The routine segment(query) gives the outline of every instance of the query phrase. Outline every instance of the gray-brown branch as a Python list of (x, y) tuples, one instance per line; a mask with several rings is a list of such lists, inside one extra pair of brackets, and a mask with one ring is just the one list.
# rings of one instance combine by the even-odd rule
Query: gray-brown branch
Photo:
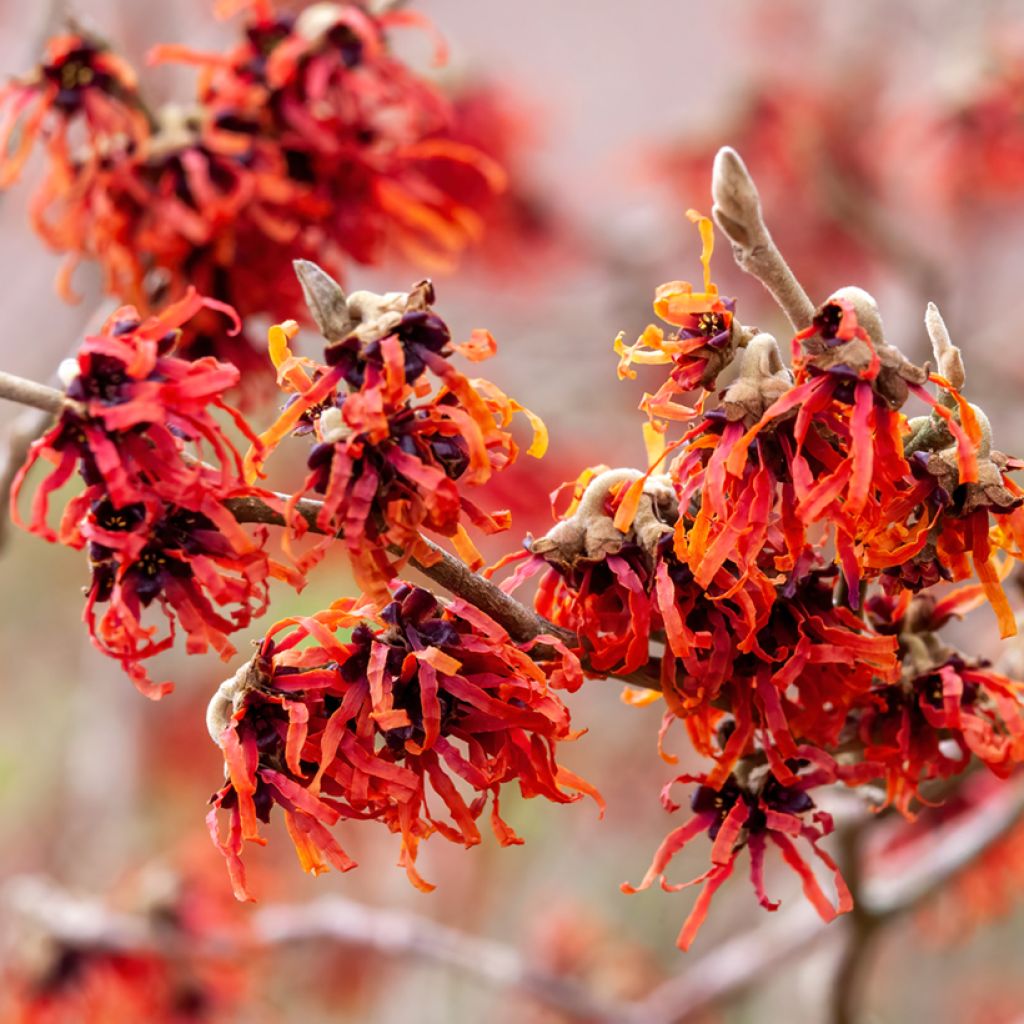
[(167, 926), (158, 902), (153, 908), (156, 914), (115, 912), (98, 899), (74, 895), (41, 876), (24, 876), (11, 879), (3, 889), (5, 909), (26, 927), (42, 933), (57, 945), (82, 950), (158, 953), (173, 960), (204, 955), (247, 955), (251, 945), (293, 949), (303, 942), (331, 943), (407, 962), (426, 963), (457, 971), (495, 987), (515, 991), (578, 1020), (606, 1024), (641, 1024), (629, 1007), (597, 995), (579, 983), (531, 965), (511, 946), (454, 929), (413, 913), (371, 907), (337, 895), (298, 905), (271, 905), (255, 911), (249, 919), (252, 933), (240, 942), (237, 934), (211, 934), (197, 939)]

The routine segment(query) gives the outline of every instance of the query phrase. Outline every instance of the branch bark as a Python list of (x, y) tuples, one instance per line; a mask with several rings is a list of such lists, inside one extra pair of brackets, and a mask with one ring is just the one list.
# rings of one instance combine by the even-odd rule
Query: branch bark
[(54, 388), (0, 370), (0, 398), (57, 415), (69, 408), (74, 408), (76, 404), (69, 400), (64, 393)]
[(174, 960), (195, 956), (251, 953), (251, 946), (291, 948), (302, 942), (333, 943), (407, 962), (414, 961), (454, 970), (497, 988), (517, 991), (574, 1019), (601, 1024), (640, 1024), (631, 1007), (593, 993), (580, 983), (530, 965), (514, 947), (449, 927), (413, 913), (375, 908), (337, 895), (298, 905), (269, 905), (251, 914), (249, 935), (211, 933), (196, 939), (166, 925), (166, 915), (115, 912), (98, 899), (74, 895), (39, 875), (12, 878), (4, 888), (2, 903), (20, 919), (42, 930), (50, 937), (66, 947), (126, 953), (154, 952)]

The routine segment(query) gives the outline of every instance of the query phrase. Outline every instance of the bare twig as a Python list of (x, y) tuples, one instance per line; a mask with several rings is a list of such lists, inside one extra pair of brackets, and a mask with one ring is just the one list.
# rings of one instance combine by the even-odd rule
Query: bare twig
[(810, 325), (814, 312), (814, 305), (781, 255), (764, 222), (759, 195), (753, 180), (739, 154), (730, 147), (722, 147), (715, 158), (712, 181), (713, 217), (717, 225), (731, 241), (735, 260), (742, 269), (757, 278), (769, 292), (786, 315), (795, 329), (799, 331)]
[(372, 908), (340, 897), (331, 897), (299, 906), (270, 906), (255, 913), (254, 925), (261, 942), (273, 945), (326, 940), (373, 951), (391, 957), (429, 962), (463, 972), (497, 987), (519, 991), (580, 1020), (620, 1024), (636, 1020), (628, 1008), (597, 996), (579, 984), (529, 965), (517, 950), (503, 943), (467, 934), (411, 913)]
[(117, 952), (155, 952), (172, 959), (208, 954), (224, 955), (257, 946), (294, 948), (300, 942), (334, 943), (407, 962), (414, 961), (452, 969), (496, 987), (516, 991), (573, 1018), (599, 1024), (639, 1024), (630, 1007), (592, 993), (581, 984), (529, 964), (516, 948), (457, 930), (413, 913), (375, 908), (336, 895), (300, 905), (271, 905), (254, 912), (249, 921), (251, 932), (241, 940), (237, 934), (210, 934), (188, 942), (180, 931), (167, 927), (165, 916), (114, 912), (100, 900), (75, 895), (38, 876), (13, 878), (5, 887), (3, 903), (21, 920), (38, 929), (59, 946)]
[(882, 919), (873, 914), (863, 898), (864, 832), (867, 822), (862, 822), (843, 831), (839, 837), (839, 861), (846, 882), (854, 899), (854, 905), (847, 919), (845, 930), (846, 940), (836, 970), (830, 994), (830, 1019), (833, 1024), (853, 1024), (857, 1017), (864, 986), (862, 982), (875, 946), (875, 940), (882, 926)]
[[(546, 621), (486, 579), (473, 572), (460, 560), (424, 537), (424, 542), (438, 559), (430, 565), (412, 558), (412, 565), (443, 588), (475, 605), (504, 627), (515, 640), (526, 641), (543, 634), (553, 635), (569, 643), (576, 643), (576, 635)], [(259, 523), (281, 526), (285, 525), (284, 517), (256, 496), (227, 499), (225, 505), (240, 523)], [(317, 525), (317, 517), (321, 509), (321, 502), (313, 499), (302, 499), (296, 508), (313, 532), (324, 533), (323, 529)], [(275, 495), (282, 501), (287, 500), (288, 495)]]
[(0, 399), (4, 399), (47, 412), (56, 415), (68, 408), (73, 408), (77, 405), (67, 398), (64, 393), (54, 388), (0, 370)]

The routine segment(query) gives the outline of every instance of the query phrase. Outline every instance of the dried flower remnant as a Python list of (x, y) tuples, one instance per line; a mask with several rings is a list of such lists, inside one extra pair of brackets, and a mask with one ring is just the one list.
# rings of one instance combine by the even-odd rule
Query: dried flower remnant
[[(27, 528), (44, 539), (89, 551), (92, 577), (84, 617), (96, 647), (120, 661), (137, 686), (151, 697), (162, 696), (171, 684), (153, 684), (141, 662), (172, 646), (176, 621), (185, 630), (192, 654), (214, 647), (225, 659), (236, 653), (226, 635), (246, 626), (266, 608), (268, 579), (273, 573), (299, 583), (298, 576), (271, 563), (264, 551), (265, 529), (248, 535), (224, 506), (225, 499), (245, 492), (241, 456), (212, 413), (225, 413), (254, 442), (256, 437), (222, 397), (238, 381), (238, 369), (208, 357), (191, 363), (172, 354), (179, 327), (204, 307), (229, 315), (233, 312), (193, 293), (157, 317), (141, 320), (133, 307), (120, 308), (95, 336), (86, 338), (72, 363), (67, 406), (54, 427), (35, 443), (12, 488), (12, 516), (21, 524), (17, 500), (31, 470), (41, 459), (54, 465), (36, 491)], [(78, 471), (86, 488), (68, 501), (57, 530), (48, 525), (49, 498)], [(156, 627), (143, 624), (144, 611), (156, 602), (168, 620), (169, 633), (156, 639)]]
[[(402, 839), (399, 862), (416, 888), (431, 890), (415, 869), (419, 843), (435, 834), (468, 847), (482, 841), (477, 821), (491, 803), (491, 827), (502, 846), (522, 842), (500, 814), (501, 786), (516, 782), (522, 795), (566, 804), (596, 791), (555, 760), (557, 744), (573, 739), (568, 713), (551, 686), (579, 676), (578, 662), (552, 637), (538, 639), (561, 650), (545, 669), (486, 615), (458, 600), (443, 610), (433, 596), (421, 589), (402, 584), (374, 621), (365, 619), (369, 609), (347, 600), (313, 616), (282, 620), (270, 629), (253, 662), (221, 688), (210, 707), (209, 726), (225, 753), (229, 781), (214, 797), (209, 823), (216, 842), (225, 855), (238, 899), (249, 898), (241, 857), (244, 841), (262, 842), (257, 819), (268, 820), (273, 805), (280, 805), (303, 869), (316, 874), (333, 866), (345, 872), (356, 866), (329, 829), (343, 820), (379, 820)], [(218, 836), (217, 811), (228, 812), (227, 838)], [(352, 628), (350, 640), (337, 639), (336, 632)], [(461, 792), (463, 785), (474, 793), (468, 802)]]
[[(270, 351), (282, 387), (293, 395), (278, 419), (260, 438), (266, 452), (274, 449), (289, 432), (312, 433), (316, 442), (308, 458), (309, 475), (288, 506), (287, 517), (293, 534), (301, 536), (307, 524), (297, 511), (299, 498), (311, 492), (324, 495), (316, 524), (326, 537), (299, 561), (304, 568), (326, 551), (334, 534), (343, 533), (359, 586), (376, 596), (386, 596), (385, 585), (403, 561), (391, 562), (390, 547), (430, 565), (436, 558), (419, 539), (421, 529), (450, 537), (464, 559), (475, 568), (481, 561), (463, 524), (464, 520), (489, 533), (508, 527), (508, 514), (483, 512), (460, 491), (463, 485), (480, 485), (515, 459), (519, 449), (506, 429), (515, 411), (525, 412), (535, 430), (529, 453), (538, 457), (546, 450), (546, 433), (541, 422), (487, 381), (467, 379), (449, 363), (456, 351), (475, 361), (489, 357), (496, 347), (488, 332), (478, 331), (466, 345), (452, 344), (448, 327), (432, 309), (433, 287), (424, 281), (407, 293), (344, 293), (319, 267), (301, 263), (296, 266), (313, 313), (328, 341), (323, 365), (294, 357), (288, 344), (298, 327), (289, 323), (271, 328)], [(251, 473), (258, 472), (263, 459), (257, 450), (250, 459)], [(429, 374), (439, 379), (439, 387), (430, 385)]]

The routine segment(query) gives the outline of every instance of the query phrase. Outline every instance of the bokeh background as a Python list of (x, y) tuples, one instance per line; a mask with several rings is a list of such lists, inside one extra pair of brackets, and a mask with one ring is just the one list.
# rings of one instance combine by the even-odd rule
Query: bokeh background
[[(423, 0), (417, 4), (452, 45), (447, 69), (428, 69), (426, 43), (402, 37), (403, 53), (449, 83), (482, 80), (500, 88), (517, 114), (515, 181), (536, 201), (537, 246), (470, 254), (456, 275), (437, 278), (438, 306), (458, 337), (486, 326), (500, 341), (492, 378), (548, 421), (553, 447), (543, 465), (519, 465), (494, 497), (516, 511), (515, 537), (490, 549), (495, 555), (551, 521), (546, 492), (590, 464), (641, 465), (644, 457), (636, 402), (653, 381), (617, 382), (611, 339), (643, 329), (657, 283), (699, 275), (697, 234), (683, 215), (688, 206), (709, 212), (710, 157), (726, 141), (744, 152), (763, 191), (767, 221), (816, 300), (845, 283), (863, 284), (877, 295), (890, 337), (915, 361), (925, 358), (924, 303), (937, 300), (966, 357), (971, 396), (989, 411), (1000, 449), (1024, 454), (1022, 245), (1024, 234), (1024, 3), (932, 0), (718, 0), (460, 2)], [(79, 622), (86, 565), (69, 552), (13, 531), (0, 557), (0, 875), (11, 881), (35, 873), (128, 908), (158, 897), (176, 874), (197, 889), (230, 927), (243, 927), (249, 907), (235, 906), (203, 824), (208, 796), (221, 782), (221, 756), (205, 734), (204, 703), (228, 671), (214, 658), (165, 661), (178, 690), (158, 705), (139, 697), (116, 667), (92, 651)], [(569, 698), (575, 719), (590, 731), (566, 752), (566, 762), (602, 790), (609, 807), (602, 822), (591, 806), (510, 802), (507, 816), (527, 841), (524, 847), (426, 845), (420, 863), (438, 891), (426, 897), (408, 887), (389, 837), (350, 827), (344, 840), (362, 867), (346, 876), (305, 877), (276, 823), (267, 849), (250, 851), (255, 888), (267, 902), (297, 903), (337, 893), (372, 907), (407, 911), (516, 948), (525, 962), (555, 971), (612, 1000), (638, 999), (687, 969), (720, 941), (766, 924), (743, 878), (724, 890), (694, 952), (684, 957), (672, 945), (692, 895), (620, 895), (620, 882), (638, 879), (670, 824), (657, 799), (674, 770), (655, 751), (659, 708), (628, 708), (611, 680)], [(291, 943), (272, 953), (216, 966), (244, 994), (237, 1020), (419, 1022), (568, 1020), (513, 992), (411, 957), (387, 958), (355, 948)], [(867, 982), (867, 1019), (882, 1022), (1024, 1019), (1024, 921), (1008, 885), (991, 914), (981, 914), (984, 879), (889, 929)], [(88, 266), (75, 277), (83, 301), (66, 306), (51, 285), (59, 261), (34, 239), (25, 220), (32, 174), (0, 198), (0, 366), (45, 381), (103, 304)], [(124, 0), (80, 0), (72, 6), (0, 2), (0, 72), (18, 74), (35, 63), (45, 37), (70, 13), (139, 63), (158, 41), (215, 49), (232, 34), (199, 0), (158, 5)], [(706, 1020), (820, 1022), (836, 949), (827, 939), (785, 961), (755, 987), (701, 1017)], [(1017, 90), (994, 134), (1008, 149), (996, 162), (975, 159), (987, 134), (963, 113), (964, 105), (1016, 66)], [(742, 320), (785, 333), (759, 285), (733, 269), (724, 246), (715, 259), (722, 292), (739, 296)], [(342, 562), (329, 562), (299, 598), (280, 589), (272, 617), (318, 608), (353, 589)], [(409, 286), (417, 269), (398, 265), (351, 273), (349, 284), (386, 290)], [(190, 91), (187, 70), (147, 69), (146, 84), (158, 101)], [(981, 614), (969, 629), (973, 650), (999, 656), (993, 623)], [(23, 952), (24, 921), (8, 906), (3, 926)], [(799, 900), (788, 877), (771, 880), (788, 910)], [(702, 869), (700, 849), (679, 868)], [(0, 428), (11, 424), (17, 410), (2, 407)]]

